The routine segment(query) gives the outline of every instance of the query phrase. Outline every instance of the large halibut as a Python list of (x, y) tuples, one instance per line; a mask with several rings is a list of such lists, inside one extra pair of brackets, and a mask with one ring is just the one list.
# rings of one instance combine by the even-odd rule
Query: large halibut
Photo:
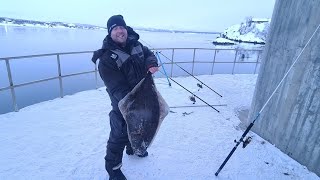
[(151, 144), (154, 139), (157, 132), (163, 120), (169, 111), (169, 107), (156, 88), (151, 74), (152, 73), (148, 72), (147, 76), (138, 83), (131, 92), (130, 92), (120, 101), (118, 105), (121, 112), (127, 124), (128, 137), (134, 152), (137, 155), (143, 155)]

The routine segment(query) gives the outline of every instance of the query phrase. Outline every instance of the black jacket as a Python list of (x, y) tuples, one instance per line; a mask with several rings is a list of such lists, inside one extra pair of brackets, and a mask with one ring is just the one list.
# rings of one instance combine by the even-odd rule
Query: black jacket
[(118, 103), (127, 93), (131, 91), (140, 80), (146, 76), (148, 68), (158, 66), (156, 57), (154, 55), (149, 49), (141, 44), (138, 40), (139, 36), (131, 27), (127, 27), (128, 35), (127, 44), (125, 48), (121, 48), (116, 44), (114, 42), (108, 34), (104, 40), (102, 48), (94, 52), (92, 59), (93, 62), (96, 63), (97, 59), (100, 59), (98, 67), (99, 73), (107, 88), (107, 91), (110, 97), (112, 104), (114, 110), (118, 110)]

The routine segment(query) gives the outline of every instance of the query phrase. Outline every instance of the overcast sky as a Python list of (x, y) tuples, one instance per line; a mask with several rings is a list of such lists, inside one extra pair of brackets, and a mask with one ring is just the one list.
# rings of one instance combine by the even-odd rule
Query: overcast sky
[(136, 27), (149, 27), (165, 29), (193, 30), (204, 31), (221, 31), (230, 26), (244, 21), (246, 17), (251, 16), (259, 18), (271, 18), (275, 0), (159, 0), (155, 1), (151, 0), (49, 0), (0, 0), (0, 16), (25, 19), (45, 21), (57, 21), (79, 23), (91, 24), (95, 25), (106, 26), (107, 19), (112, 15), (117, 14), (122, 14), (127, 24)]

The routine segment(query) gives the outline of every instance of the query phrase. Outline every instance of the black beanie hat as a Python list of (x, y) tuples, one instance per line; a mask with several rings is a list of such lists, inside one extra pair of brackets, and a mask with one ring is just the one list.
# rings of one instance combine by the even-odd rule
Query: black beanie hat
[(111, 34), (112, 29), (116, 27), (117, 26), (122, 26), (126, 28), (127, 28), (126, 25), (125, 21), (124, 20), (122, 15), (113, 15), (115, 16), (111, 16), (108, 21), (107, 23), (108, 33)]

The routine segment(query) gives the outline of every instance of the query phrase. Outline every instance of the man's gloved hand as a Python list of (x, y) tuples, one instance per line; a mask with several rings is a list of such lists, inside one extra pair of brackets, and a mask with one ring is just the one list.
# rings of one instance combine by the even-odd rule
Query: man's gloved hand
[(151, 67), (147, 70), (149, 71), (153, 74), (159, 70), (159, 67)]

